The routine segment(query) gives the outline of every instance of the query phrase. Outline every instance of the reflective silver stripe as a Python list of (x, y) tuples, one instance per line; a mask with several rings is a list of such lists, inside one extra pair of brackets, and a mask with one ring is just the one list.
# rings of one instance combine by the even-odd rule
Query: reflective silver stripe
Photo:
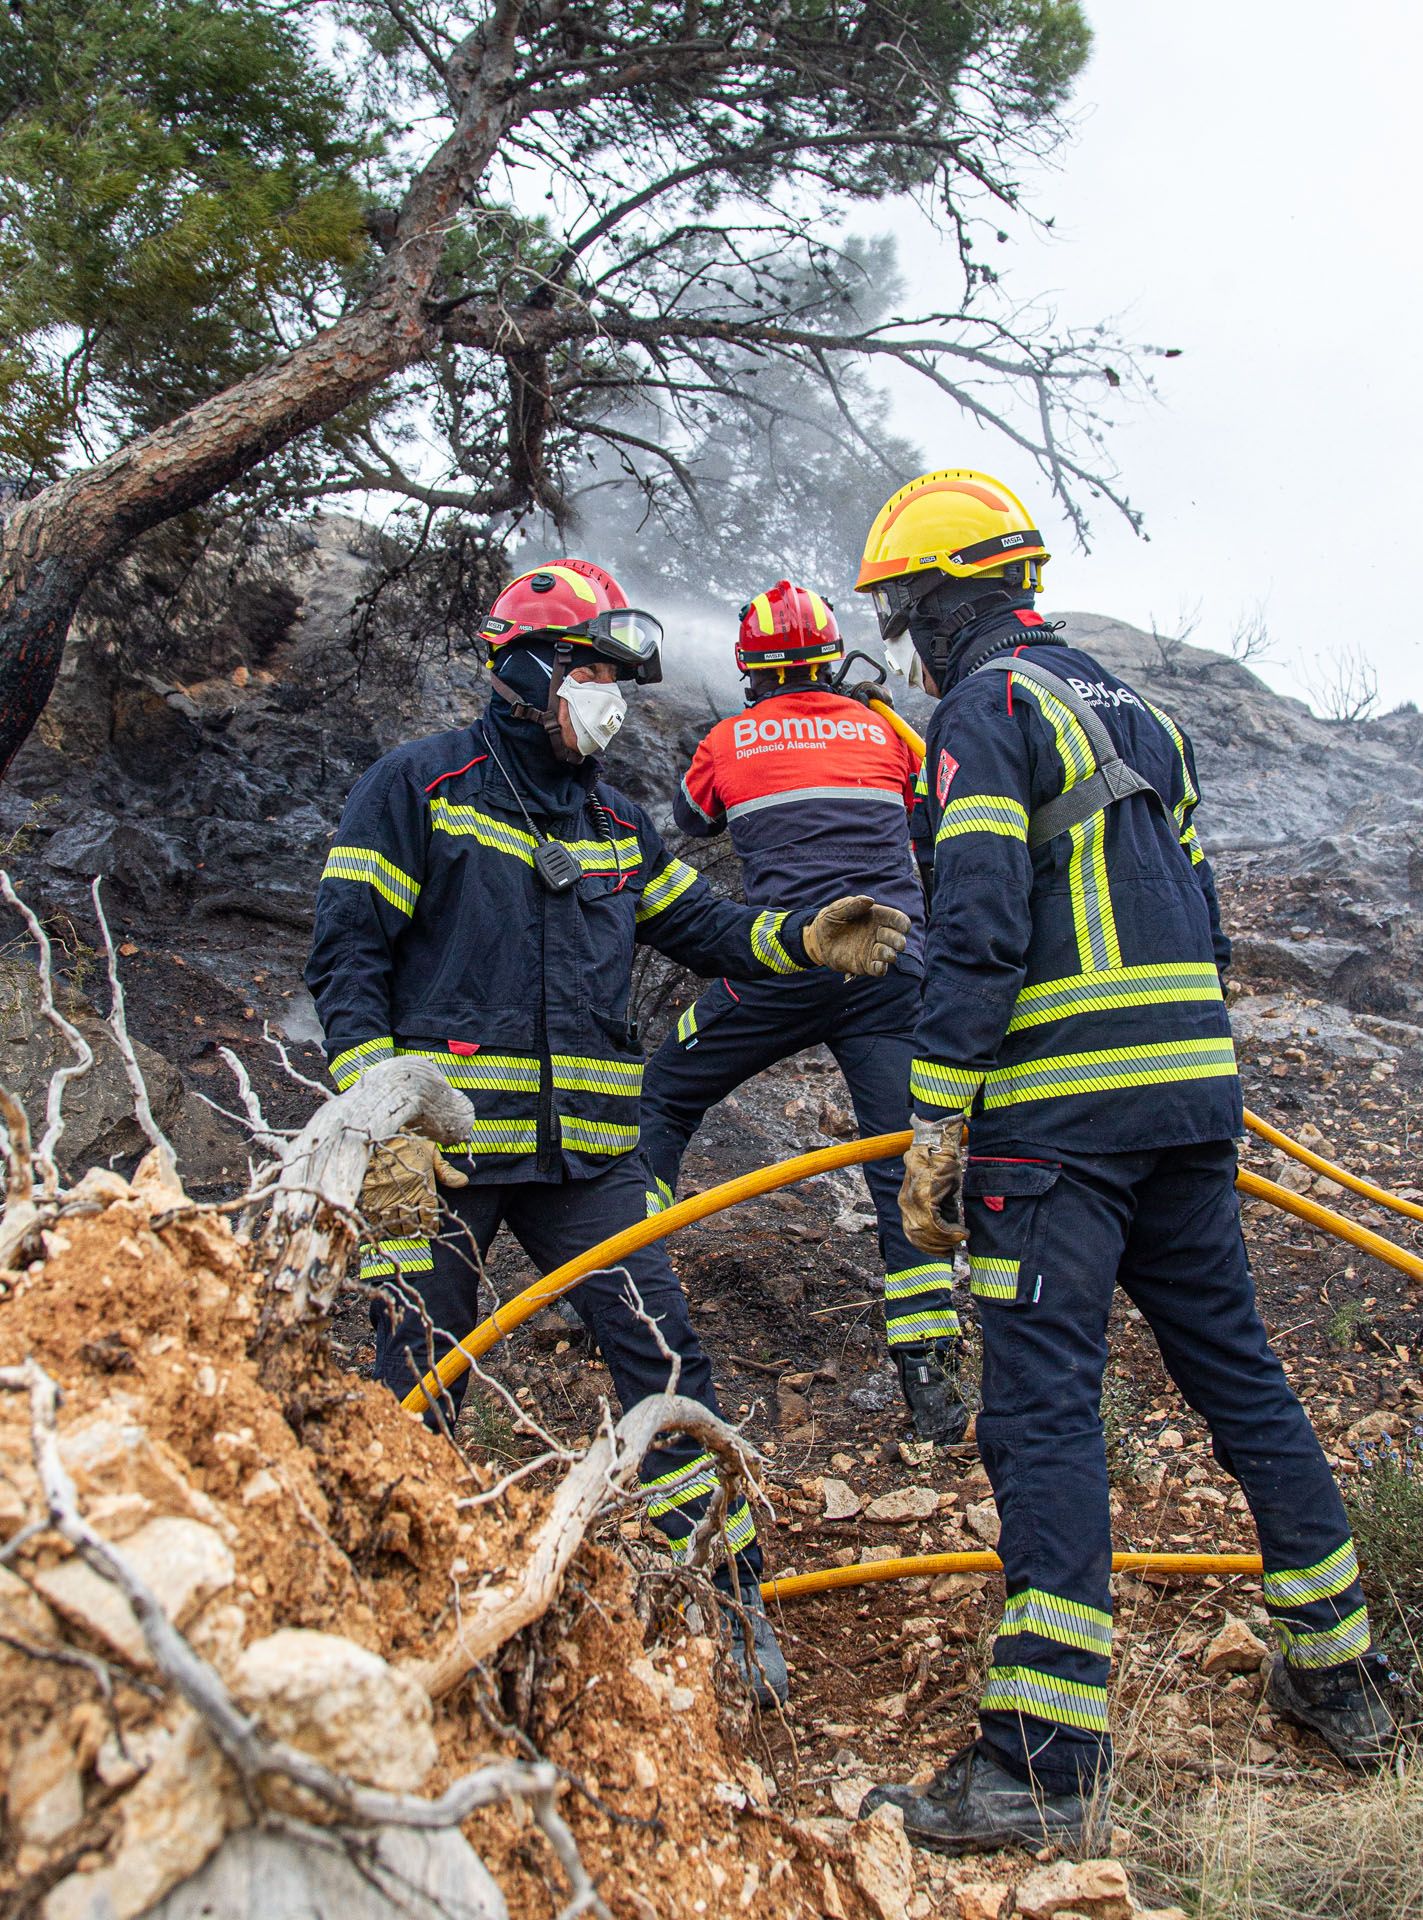
[(756, 811), (789, 803), (819, 800), (862, 799), (888, 803), (904, 810), (905, 806), (902, 791), (872, 786), (844, 785), (799, 788), (762, 796), (733, 805), (726, 810), (726, 818), (730, 820)]
[(709, 825), (714, 824), (716, 816), (707, 813), (693, 797), (684, 778), (680, 784), (681, 795), (688, 807)]

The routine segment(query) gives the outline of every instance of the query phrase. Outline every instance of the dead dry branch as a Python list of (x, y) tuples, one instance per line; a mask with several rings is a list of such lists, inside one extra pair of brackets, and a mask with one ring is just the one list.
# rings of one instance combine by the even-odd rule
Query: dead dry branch
[(324, 1312), (331, 1304), (359, 1232), (358, 1201), (372, 1146), (407, 1130), (452, 1146), (469, 1137), (474, 1110), (429, 1061), (412, 1058), (381, 1062), (366, 1071), (354, 1089), (321, 1107), (285, 1151), (264, 1242), (274, 1292), (286, 1296), (283, 1318), (297, 1321), (310, 1312)]
[(73, 1482), (60, 1455), (56, 1417), (60, 1391), (45, 1370), (32, 1359), (17, 1367), (0, 1368), (0, 1390), (25, 1393), (29, 1399), (33, 1459), (51, 1528), (67, 1541), (96, 1575), (118, 1588), (130, 1605), (157, 1669), (194, 1712), (237, 1776), (252, 1807), (260, 1806), (274, 1781), (284, 1781), (309, 1793), (341, 1823), (363, 1828), (401, 1827), (429, 1831), (458, 1826), (476, 1810), (513, 1798), (525, 1801), (567, 1875), (572, 1895), (559, 1920), (589, 1911), (609, 1918), (555, 1802), (561, 1783), (557, 1770), (547, 1764), (497, 1761), (459, 1779), (435, 1800), (372, 1788), (343, 1777), (289, 1743), (267, 1737), (253, 1718), (240, 1710), (219, 1675), (170, 1621), (158, 1595), (122, 1552), (83, 1518)]
[(457, 1686), (477, 1665), (547, 1610), (573, 1557), (608, 1498), (630, 1494), (643, 1458), (663, 1432), (679, 1431), (703, 1445), (729, 1474), (755, 1482), (751, 1452), (730, 1427), (698, 1402), (669, 1392), (645, 1399), (597, 1437), (579, 1462), (566, 1474), (543, 1519), (530, 1538), (524, 1561), (514, 1578), (482, 1590), (465, 1609), (460, 1624), (443, 1647), (408, 1669), (435, 1699)]

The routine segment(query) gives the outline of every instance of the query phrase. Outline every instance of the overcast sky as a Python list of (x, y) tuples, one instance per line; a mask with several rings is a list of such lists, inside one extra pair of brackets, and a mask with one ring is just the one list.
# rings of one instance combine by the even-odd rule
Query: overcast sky
[[(1423, 628), (1413, 576), (1423, 514), (1416, 342), (1423, 313), (1423, 252), (1419, 238), (1423, 167), (1417, 91), (1423, 15), (1406, 0), (1292, 0), (1084, 0), (1097, 38), (1076, 94), (1077, 139), (1030, 192), (1036, 212), (1055, 215), (1055, 237), (1039, 240), (1021, 231), (993, 256), (1021, 297), (1051, 294), (1063, 323), (1115, 317), (1128, 337), (1184, 349), (1181, 359), (1153, 362), (1160, 398), (1134, 409), (1111, 440), (1130, 497), (1146, 514), (1147, 543), (1099, 510), (1091, 554), (1081, 555), (1032, 468), (1008, 442), (965, 430), (953, 407), (916, 383), (895, 381), (898, 424), (918, 440), (931, 464), (985, 466), (1025, 494), (1053, 548), (1044, 602), (1169, 627), (1182, 609), (1201, 605), (1196, 641), (1222, 646), (1240, 617), (1262, 604), (1277, 656), (1258, 668), (1275, 687), (1307, 697), (1306, 683), (1336, 647), (1357, 641), (1377, 668), (1383, 705), (1423, 699)], [(896, 222), (912, 313), (935, 302), (934, 251), (912, 212)]]

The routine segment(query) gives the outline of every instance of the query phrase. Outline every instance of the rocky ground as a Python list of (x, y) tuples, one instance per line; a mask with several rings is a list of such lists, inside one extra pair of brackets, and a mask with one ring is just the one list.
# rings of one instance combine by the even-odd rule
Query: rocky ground
[[(223, 1047), (244, 1060), (275, 1123), (298, 1125), (313, 1103), (276, 1056), (280, 1040), (300, 1073), (321, 1074), (315, 1019), (300, 982), (313, 884), (344, 793), (370, 758), (407, 733), (456, 723), (479, 703), (471, 659), (431, 660), (417, 676), (368, 659), (357, 684), (342, 620), (370, 574), (359, 528), (327, 521), (304, 552), (282, 562), (291, 600), (259, 621), (179, 625), (162, 678), (137, 673), (103, 629), (78, 638), (47, 724), (0, 795), (0, 861), (46, 920), (71, 989), (104, 1005), (87, 877), (102, 871), (136, 1032), (192, 1190), (220, 1198), (245, 1178), (244, 1131), (196, 1097), (236, 1105)], [(1348, 729), (1326, 726), (1234, 664), (1078, 614), (1069, 628), (1193, 733), (1209, 805), (1199, 815), (1237, 951), (1233, 1011), (1251, 1109), (1356, 1172), (1417, 1201), (1423, 1108), (1423, 809), (1417, 782), (1423, 719), (1408, 711)], [(644, 1862), (618, 1881), (618, 1916), (712, 1911), (841, 1912), (884, 1895), (912, 1915), (1129, 1911), (1117, 1881), (1034, 1889), (1049, 1863), (995, 1861), (968, 1871), (918, 1859), (912, 1888), (889, 1840), (890, 1896), (857, 1880), (845, 1824), (868, 1780), (907, 1775), (944, 1757), (967, 1735), (1002, 1587), (976, 1573), (859, 1588), (781, 1607), (794, 1699), (784, 1718), (736, 1723), (700, 1771), (675, 1740), (652, 1764), (686, 1770), (697, 1798), (763, 1776), (776, 1819), (794, 1817), (828, 1849), (805, 1879), (806, 1840), (786, 1851), (801, 1907), (769, 1893), (771, 1869), (731, 1826), (695, 1892), (631, 1838), (650, 1810), (633, 1758), (597, 1770), (610, 1822), (603, 1856)], [(925, 1459), (903, 1442), (897, 1386), (885, 1358), (873, 1222), (859, 1175), (844, 1172), (710, 1219), (678, 1237), (674, 1257), (717, 1365), (723, 1401), (765, 1453), (771, 1509), (759, 1522), (773, 1573), (992, 1542), (996, 1517), (972, 1449)], [(1246, 1579), (1119, 1579), (1115, 1702), (1123, 1794), (1118, 1841), (1143, 1903), (1175, 1897), (1167, 1857), (1146, 1826), (1229, 1782), (1291, 1807), (1346, 1790), (1328, 1757), (1261, 1707), (1261, 1591)], [(1417, 1282), (1254, 1201), (1245, 1210), (1260, 1296), (1273, 1336), (1346, 1484), (1358, 1482), (1380, 1440), (1423, 1424), (1423, 1339)], [(1130, 1310), (1118, 1313), (1107, 1401), (1118, 1547), (1250, 1550), (1249, 1518)], [(852, 1133), (847, 1100), (830, 1058), (810, 1053), (751, 1084), (710, 1119), (687, 1162), (683, 1192)], [(606, 1378), (556, 1315), (546, 1314), (490, 1357), (490, 1371), (567, 1441), (595, 1431)], [(709, 714), (703, 694), (676, 684), (641, 698), (614, 776), (659, 810)], [(2, 1080), (34, 1095), (44, 1076), (26, 948), (17, 937), (0, 957)], [(139, 1145), (113, 1059), (86, 1093), (69, 1138), (74, 1173), (96, 1159), (130, 1168)], [(1423, 1228), (1346, 1195), (1251, 1140), (1245, 1163), (1422, 1252)], [(471, 1397), (460, 1432), (475, 1477), (500, 1473), (528, 1446), (488, 1390)], [(639, 989), (654, 1040), (692, 985), (653, 967)], [(363, 1310), (353, 1300), (336, 1323), (338, 1354), (357, 1373), (371, 1358)], [(533, 1277), (516, 1249), (501, 1242), (490, 1265), (493, 1291), (507, 1296)], [(632, 1726), (651, 1709), (621, 1677), (603, 1717)], [(376, 1604), (384, 1562), (359, 1564), (335, 1528), (365, 1604)], [(598, 1656), (620, 1675), (637, 1656), (627, 1624)], [(659, 1673), (702, 1655), (653, 1638)], [(378, 1420), (369, 1391), (352, 1385), (358, 1423)], [(566, 1725), (548, 1693), (537, 1730)], [(639, 1553), (626, 1519), (607, 1542)], [(206, 1492), (217, 1463), (188, 1455)], [(12, 1316), (0, 1360), (18, 1358)], [(520, 1912), (551, 1912), (544, 1889)]]

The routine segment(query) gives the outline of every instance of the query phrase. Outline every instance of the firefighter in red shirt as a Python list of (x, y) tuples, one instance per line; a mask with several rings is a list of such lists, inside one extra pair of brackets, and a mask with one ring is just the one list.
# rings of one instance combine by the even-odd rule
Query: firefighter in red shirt
[[(862, 1136), (909, 1126), (909, 1070), (921, 994), (924, 900), (906, 823), (915, 803), (916, 759), (890, 726), (862, 703), (832, 691), (827, 674), (844, 651), (831, 606), (815, 592), (784, 580), (754, 598), (743, 611), (735, 660), (749, 682), (745, 712), (720, 721), (700, 743), (673, 807), (676, 825), (689, 835), (706, 838), (729, 828), (749, 903), (810, 908), (849, 893), (866, 893), (910, 916), (908, 945), (893, 973), (882, 979), (850, 979), (823, 970), (758, 981), (720, 978), (685, 1012), (649, 1065), (643, 1092), (643, 1143), (658, 1185), (653, 1204), (671, 1205), (682, 1155), (707, 1111), (745, 1080), (805, 1048), (826, 1044), (846, 1079)], [(903, 1165), (897, 1158), (864, 1169), (878, 1219), (888, 1340), (918, 1437), (949, 1445), (962, 1438), (968, 1418), (957, 1385), (960, 1327), (952, 1299), (952, 1261), (924, 1256), (905, 1238), (896, 1201)]]

